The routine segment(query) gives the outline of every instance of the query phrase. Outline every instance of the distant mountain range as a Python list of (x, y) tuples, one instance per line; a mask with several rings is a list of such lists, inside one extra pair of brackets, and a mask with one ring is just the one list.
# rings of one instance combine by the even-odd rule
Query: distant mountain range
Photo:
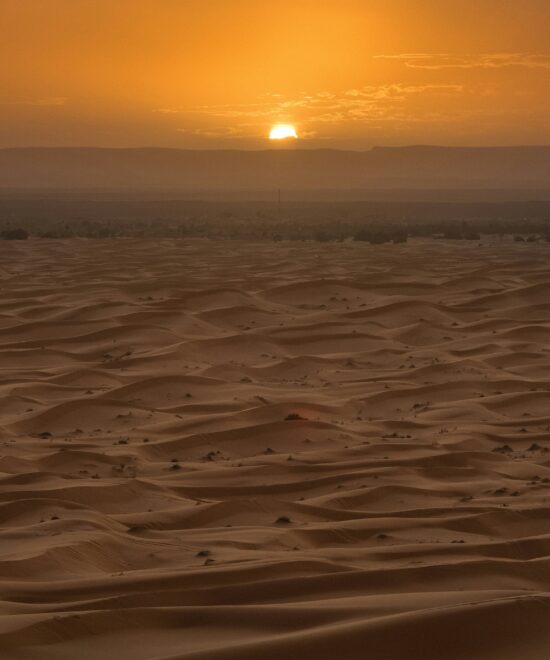
[(280, 149), (257, 151), (219, 150), (191, 150), (148, 148), (116, 149), (104, 148), (24, 148), (0, 149), (0, 189), (18, 191), (29, 190), (178, 191), (188, 193), (194, 191), (244, 191), (284, 189), (289, 190), (373, 190), (396, 189), (427, 190), (449, 189), (550, 190), (550, 147), (455, 148), (423, 146), (393, 148), (377, 147), (367, 151)]

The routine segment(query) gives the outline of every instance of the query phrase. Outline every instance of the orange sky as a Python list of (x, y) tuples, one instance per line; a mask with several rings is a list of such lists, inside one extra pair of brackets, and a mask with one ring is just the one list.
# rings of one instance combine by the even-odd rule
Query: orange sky
[(376, 144), (550, 144), (550, 0), (0, 0), (0, 146), (157, 146), (207, 148), (262, 148), (270, 145), (265, 138), (273, 122), (288, 121), (297, 125), (303, 147), (367, 148)]

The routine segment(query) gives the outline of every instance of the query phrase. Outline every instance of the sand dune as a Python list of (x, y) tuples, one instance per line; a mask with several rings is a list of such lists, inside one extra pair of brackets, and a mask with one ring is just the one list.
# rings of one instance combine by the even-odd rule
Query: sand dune
[(400, 245), (130, 240), (5, 241), (0, 248), (0, 657), (15, 660), (131, 659), (136, 660), (261, 660), (300, 659), (440, 660), (547, 659), (550, 638), (547, 620), (550, 604), (550, 247), (535, 243), (415, 241)]

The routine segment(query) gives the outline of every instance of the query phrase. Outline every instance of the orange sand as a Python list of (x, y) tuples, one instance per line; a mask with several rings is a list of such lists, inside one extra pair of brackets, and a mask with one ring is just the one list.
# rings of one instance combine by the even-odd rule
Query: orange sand
[(547, 659), (550, 647), (550, 245), (416, 241), (401, 245), (115, 240), (0, 243), (0, 658), (19, 660), (275, 660)]

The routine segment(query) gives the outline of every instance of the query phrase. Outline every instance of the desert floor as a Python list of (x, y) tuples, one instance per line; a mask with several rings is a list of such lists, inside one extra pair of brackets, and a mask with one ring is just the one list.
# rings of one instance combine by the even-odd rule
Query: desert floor
[(36, 241), (0, 243), (0, 658), (8, 660), (219, 660), (350, 660), (547, 659), (550, 649), (550, 244), (417, 240), (401, 245), (125, 240)]

